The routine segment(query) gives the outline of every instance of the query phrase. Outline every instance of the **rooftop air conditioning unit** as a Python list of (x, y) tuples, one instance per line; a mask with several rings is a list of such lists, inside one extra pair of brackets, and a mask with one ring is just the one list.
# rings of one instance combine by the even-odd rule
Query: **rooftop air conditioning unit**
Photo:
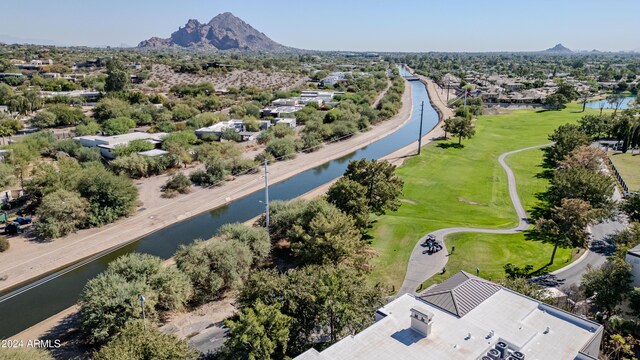
[(492, 360), (490, 357), (486, 356), (482, 356), (480, 360)]
[(500, 355), (501, 355), (499, 351), (495, 349), (491, 349), (487, 352), (487, 356), (491, 358), (492, 359), (497, 360), (501, 359)]
[(495, 349), (500, 352), (500, 359), (504, 359), (508, 357), (508, 346), (505, 342), (501, 341), (500, 341), (495, 344)]
[(524, 360), (525, 358), (525, 354), (521, 352), (517, 351), (516, 351), (512, 353), (511, 356), (518, 360)]

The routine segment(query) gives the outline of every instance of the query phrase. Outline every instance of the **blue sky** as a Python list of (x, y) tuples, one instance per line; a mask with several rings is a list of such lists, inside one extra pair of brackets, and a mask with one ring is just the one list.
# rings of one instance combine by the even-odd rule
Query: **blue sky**
[(1, 3), (0, 42), (52, 42), (62, 45), (116, 46), (122, 44), (135, 45), (140, 41), (153, 36), (167, 37), (191, 17), (205, 23), (219, 13), (230, 11), (276, 41), (288, 46), (307, 49), (370, 51), (521, 51), (546, 49), (560, 42), (571, 49), (615, 51), (640, 49), (640, 31), (637, 26), (637, 16), (640, 12), (640, 0), (599, 1), (591, 0), (467, 0), (448, 1), (418, 0), (413, 1), (391, 0), (323, 0), (317, 1), (289, 0), (56, 0), (19, 0)]

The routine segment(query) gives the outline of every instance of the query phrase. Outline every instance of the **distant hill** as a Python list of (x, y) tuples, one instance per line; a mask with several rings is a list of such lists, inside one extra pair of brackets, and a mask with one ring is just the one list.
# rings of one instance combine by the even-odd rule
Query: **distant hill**
[(542, 51), (543, 53), (560, 54), (566, 54), (573, 53), (573, 51), (567, 48), (561, 44), (558, 44), (553, 47)]
[(168, 48), (172, 47), (191, 48), (201, 48), (215, 50), (235, 50), (258, 51), (282, 51), (290, 49), (280, 44), (275, 42), (239, 18), (228, 12), (216, 16), (207, 23), (203, 25), (194, 19), (190, 19), (184, 27), (180, 27), (176, 32), (172, 33), (170, 38), (166, 39), (155, 37), (143, 41), (138, 44), (138, 48)]

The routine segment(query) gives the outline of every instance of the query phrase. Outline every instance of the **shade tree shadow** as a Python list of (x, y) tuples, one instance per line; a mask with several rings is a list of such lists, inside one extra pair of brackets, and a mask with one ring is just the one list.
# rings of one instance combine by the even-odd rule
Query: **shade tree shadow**
[(447, 149), (451, 148), (460, 149), (464, 148), (464, 146), (463, 144), (453, 143), (438, 143), (436, 146), (443, 149)]

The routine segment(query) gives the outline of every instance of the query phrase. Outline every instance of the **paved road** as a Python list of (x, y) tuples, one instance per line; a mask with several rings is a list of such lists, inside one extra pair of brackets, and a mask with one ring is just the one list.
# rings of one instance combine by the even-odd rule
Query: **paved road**
[[(426, 235), (417, 242), (412, 252), (408, 265), (404, 281), (398, 293), (398, 296), (408, 293), (415, 293), (416, 288), (423, 282), (442, 270), (446, 265), (448, 258), (447, 248), (444, 242), (445, 236), (455, 233), (467, 232), (501, 234), (512, 234), (522, 232), (529, 228), (529, 224), (526, 212), (523, 207), (517, 192), (515, 177), (510, 167), (506, 164), (505, 159), (508, 156), (520, 152), (534, 149), (551, 145), (552, 144), (544, 144), (507, 152), (499, 156), (498, 161), (507, 173), (509, 194), (519, 219), (519, 223), (516, 227), (509, 229), (493, 229), (471, 228), (460, 227), (441, 229)], [(439, 242), (444, 245), (444, 249), (432, 255), (422, 254), (424, 249), (421, 245), (429, 235), (434, 235)]]
[(574, 263), (568, 266), (552, 272), (546, 281), (536, 281), (538, 284), (559, 288), (572, 285), (579, 285), (583, 274), (589, 266), (597, 268), (606, 262), (606, 257), (614, 252), (614, 247), (611, 241), (611, 236), (615, 233), (625, 228), (626, 224), (619, 221), (612, 221), (599, 224), (592, 227), (592, 240), (588, 251), (578, 260)]

